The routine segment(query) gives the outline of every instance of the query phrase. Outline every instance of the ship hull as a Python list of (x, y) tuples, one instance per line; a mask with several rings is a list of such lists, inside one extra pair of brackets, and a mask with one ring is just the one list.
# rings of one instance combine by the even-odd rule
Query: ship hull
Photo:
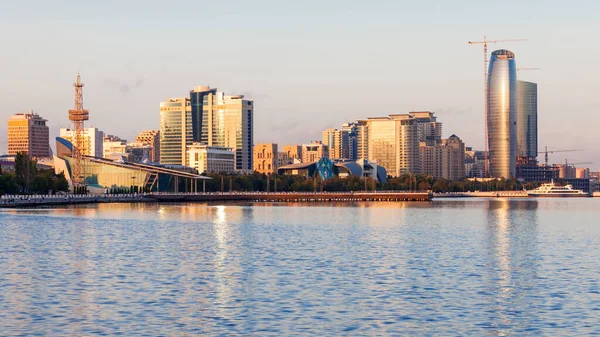
[(555, 193), (551, 194), (539, 193), (528, 193), (529, 198), (530, 197), (534, 197), (555, 198), (576, 198), (589, 197), (589, 195), (585, 194), (561, 194)]

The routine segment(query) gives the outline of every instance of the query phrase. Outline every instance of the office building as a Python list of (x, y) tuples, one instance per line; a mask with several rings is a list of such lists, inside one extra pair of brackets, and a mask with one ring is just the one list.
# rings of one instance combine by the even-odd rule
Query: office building
[(254, 171), (261, 173), (268, 174), (275, 172), (278, 166), (278, 145), (274, 143), (268, 143), (264, 144), (258, 144), (254, 145), (253, 151), (254, 161)]
[(187, 165), (187, 147), (193, 144), (193, 140), (192, 115), (191, 111), (190, 98), (169, 98), (164, 102), (160, 102), (160, 163), (168, 165)]
[(356, 138), (357, 148), (356, 159), (369, 159), (369, 150), (368, 146), (369, 142), (368, 138), (369, 134), (368, 125), (368, 120), (360, 120), (356, 122)]
[(419, 143), (423, 142), (430, 146), (436, 145), (440, 143), (442, 138), (442, 122), (437, 122), (437, 118), (434, 116), (434, 112), (426, 111), (415, 111), (408, 114), (414, 118), (417, 130), (417, 135)]
[(484, 173), (485, 156), (484, 151), (480, 151), (474, 150), (470, 147), (466, 147), (465, 154), (465, 175), (469, 178), (484, 178)]
[(8, 121), (8, 155), (15, 155), (19, 152), (27, 153), (30, 157), (38, 159), (41, 158), (48, 158), (52, 156), (49, 144), (49, 129), (46, 123), (47, 121), (31, 110), (29, 113), (21, 113), (11, 116)]
[(498, 178), (502, 177), (507, 178), (514, 177), (516, 172), (517, 138), (517, 117), (518, 101), (517, 72), (514, 53), (504, 49), (493, 51), (490, 61), (488, 77), (487, 120), (489, 155), (489, 176)]
[(419, 146), (417, 131), (417, 126), (413, 117), (409, 114), (395, 114), (388, 117), (369, 118), (367, 121), (368, 135), (368, 156), (370, 161), (376, 161), (378, 165), (383, 166), (390, 176), (399, 176), (405, 173), (412, 173), (416, 174), (420, 173)]
[(329, 151), (329, 158), (333, 160), (340, 159), (350, 159), (349, 154), (350, 154), (349, 147), (349, 136), (348, 131), (344, 130), (340, 130), (332, 128), (327, 128), (322, 133), (322, 143), (328, 147)]
[(452, 180), (460, 180), (465, 178), (465, 148), (464, 144), (459, 137), (453, 135), (446, 139), (441, 140), (439, 144), (433, 145), (429, 145), (425, 142), (420, 142), (420, 152), (421, 174), (429, 175), (435, 178), (442, 178)]
[[(104, 156), (103, 146), (104, 142), (104, 133), (96, 128), (89, 127), (91, 128), (83, 128), (83, 138), (82, 142), (83, 146), (83, 149), (80, 149), (82, 155), (100, 158)], [(59, 133), (60, 137), (70, 142), (74, 142), (74, 135), (75, 133), (73, 129), (61, 128)]]
[(235, 154), (232, 148), (214, 146), (210, 146), (198, 143), (194, 143), (188, 147), (189, 166), (196, 169), (200, 174), (205, 173), (214, 173), (233, 174), (235, 171)]
[(126, 153), (130, 155), (130, 159), (134, 162), (141, 163), (146, 163), (150, 162), (155, 163), (151, 160), (154, 150), (153, 146), (146, 144), (148, 143), (136, 142), (127, 142), (126, 145)]
[(537, 83), (522, 81), (517, 81), (518, 85), (518, 102), (516, 126), (517, 126), (517, 133), (516, 142), (517, 158), (522, 158), (521, 161), (535, 161), (538, 155), (537, 115)]
[(215, 95), (218, 89), (214, 88), (210, 88), (210, 86), (195, 86), (190, 92), (191, 117), (192, 129), (192, 136), (193, 142), (201, 142), (202, 132), (203, 109), (204, 98), (207, 94), (211, 94)]
[(152, 162), (160, 162), (160, 130), (144, 130), (139, 133), (136, 137), (136, 142), (151, 146), (152, 146), (152, 150), (149, 158)]
[(347, 122), (342, 125), (341, 131), (347, 132), (348, 138), (348, 143), (345, 154), (349, 160), (355, 161), (359, 158), (357, 157), (358, 153), (358, 143), (357, 139), (358, 127), (358, 122)]
[(233, 148), (235, 153), (236, 171), (248, 173), (253, 171), (253, 155), (252, 151), (253, 143), (253, 115), (254, 103), (252, 100), (244, 99), (243, 95), (226, 96), (223, 92), (210, 92), (203, 95), (202, 129), (201, 142), (207, 145)]
[(319, 141), (320, 142), (314, 142), (310, 144), (306, 144), (302, 145), (302, 163), (309, 163), (316, 162), (320, 159), (324, 157), (329, 157), (329, 151), (328, 146)]

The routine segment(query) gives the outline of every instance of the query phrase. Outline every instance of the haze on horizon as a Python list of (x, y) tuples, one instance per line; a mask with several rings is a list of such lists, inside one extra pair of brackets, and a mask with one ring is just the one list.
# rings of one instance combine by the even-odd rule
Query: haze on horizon
[(84, 105), (91, 112), (88, 125), (132, 141), (141, 129), (159, 129), (159, 103), (168, 97), (185, 97), (195, 85), (210, 85), (230, 94), (243, 94), (255, 100), (255, 143), (272, 142), (283, 144), (306, 143), (319, 138), (323, 128), (340, 127), (343, 122), (369, 117), (420, 110), (432, 110), (443, 124), (445, 138), (456, 133), (468, 146), (483, 149), (483, 74), (482, 45), (467, 45), (469, 40), (523, 38), (529, 41), (489, 45), (489, 52), (502, 48), (515, 52), (517, 67), (539, 67), (541, 71), (520, 71), (519, 79), (538, 82), (539, 147), (583, 149), (583, 151), (551, 155), (551, 163), (592, 161), (591, 169), (600, 169), (600, 152), (594, 148), (598, 138), (600, 102), (595, 97), (600, 90), (600, 44), (594, 43), (600, 30), (600, 2), (588, 0), (566, 2), (562, 1), (420, 1), (315, 1), (293, 2), (267, 1), (231, 1), (227, 2), (181, 1), (166, 6), (158, 1), (51, 2), (33, 0), (26, 2), (7, 2), (0, 4), (0, 34), (2, 45), (0, 58), (0, 153), (6, 153), (6, 121), (12, 114), (32, 110), (49, 120), (51, 143), (61, 127), (69, 127), (67, 112), (73, 105), (73, 82), (79, 69), (84, 83)]

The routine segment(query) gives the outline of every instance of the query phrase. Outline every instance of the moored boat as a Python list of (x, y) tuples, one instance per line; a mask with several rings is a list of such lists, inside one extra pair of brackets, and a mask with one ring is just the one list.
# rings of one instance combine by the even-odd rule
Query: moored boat
[(531, 197), (589, 197), (589, 194), (584, 192), (580, 190), (573, 189), (572, 185), (558, 186), (553, 182), (549, 183), (546, 183), (535, 189), (527, 191), (527, 195)]

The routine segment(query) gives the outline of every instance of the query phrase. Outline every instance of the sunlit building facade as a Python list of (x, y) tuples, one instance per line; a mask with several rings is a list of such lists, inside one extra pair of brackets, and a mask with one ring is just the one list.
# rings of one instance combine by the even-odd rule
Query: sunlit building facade
[(434, 116), (434, 112), (428, 111), (415, 111), (408, 113), (415, 119), (415, 123), (417, 128), (417, 135), (419, 143), (424, 142), (429, 146), (432, 146), (440, 143), (442, 138), (442, 123), (437, 121), (437, 117)]
[(328, 146), (329, 150), (329, 159), (350, 159), (349, 138), (349, 132), (346, 130), (341, 130), (333, 128), (329, 128), (322, 131), (322, 143)]
[(253, 115), (254, 103), (252, 100), (244, 99), (243, 95), (226, 96), (223, 92), (210, 93), (203, 95), (202, 131), (201, 138), (201, 143), (211, 146), (217, 146), (233, 148), (234, 150), (236, 164), (235, 169), (239, 172), (250, 173), (253, 169), (253, 155), (252, 151), (253, 143)]
[(399, 176), (405, 173), (412, 173), (417, 174), (420, 172), (419, 149), (419, 145), (416, 122), (414, 118), (408, 114), (393, 114), (388, 117), (370, 118), (367, 120), (368, 124), (368, 159), (372, 161), (376, 161), (378, 165), (383, 166), (390, 176)]
[(170, 98), (165, 101), (160, 103), (160, 163), (171, 165), (187, 165), (187, 147), (193, 143), (192, 114), (190, 100), (189, 98), (184, 97), (182, 98)]
[(497, 50), (492, 53), (490, 61), (488, 77), (487, 120), (489, 155), (489, 175), (498, 178), (503, 177), (507, 178), (514, 177), (516, 172), (517, 142), (517, 120), (518, 98), (517, 72), (514, 53), (507, 50)]
[(356, 122), (356, 144), (357, 142), (356, 149), (356, 159), (369, 159), (369, 150), (368, 146), (369, 142), (369, 138), (368, 121), (366, 120), (360, 120)]
[(160, 130), (144, 130), (139, 133), (136, 137), (136, 142), (151, 146), (152, 148), (150, 155), (150, 160), (153, 162), (160, 162)]
[(286, 154), (281, 157), (282, 159), (283, 160), (288, 161), (288, 160), (293, 162), (294, 160), (301, 161), (302, 161), (303, 158), (302, 153), (302, 145), (283, 145), (280, 151)]
[(46, 120), (31, 111), (28, 113), (21, 113), (11, 116), (8, 121), (8, 155), (15, 155), (19, 152), (27, 153), (31, 158), (51, 158), (51, 153), (49, 143), (49, 129), (46, 124)]
[(278, 144), (272, 143), (266, 143), (264, 144), (257, 144), (253, 147), (254, 165), (254, 171), (266, 174), (270, 174), (276, 172), (278, 164)]
[[(96, 128), (85, 128), (82, 136), (83, 138), (82, 145), (84, 149), (80, 149), (82, 155), (87, 156), (102, 158), (104, 155), (104, 133)], [(72, 142), (74, 141), (74, 130), (66, 128), (61, 128), (59, 132), (60, 137)]]
[(427, 175), (433, 176), (435, 178), (442, 178), (452, 180), (459, 180), (465, 178), (465, 146), (461, 139), (454, 134), (447, 139), (442, 139), (439, 144), (429, 145), (425, 142), (420, 142), (420, 151), (421, 173)]
[(538, 155), (537, 113), (537, 83), (522, 81), (518, 81), (518, 98), (517, 121), (517, 157), (535, 159)]
[(214, 146), (210, 146), (198, 143), (195, 143), (188, 147), (189, 166), (196, 169), (200, 173), (214, 173), (233, 174), (235, 171), (235, 155), (232, 148)]
[(302, 145), (302, 163), (310, 163), (319, 161), (321, 158), (329, 156), (329, 150), (328, 146), (319, 142), (314, 142), (310, 144), (306, 144)]

